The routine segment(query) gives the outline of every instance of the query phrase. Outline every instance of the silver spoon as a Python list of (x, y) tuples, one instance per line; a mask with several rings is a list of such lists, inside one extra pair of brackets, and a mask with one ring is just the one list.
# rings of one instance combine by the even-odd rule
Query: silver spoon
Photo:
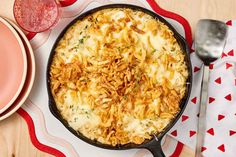
[(200, 111), (198, 123), (198, 129), (197, 142), (195, 155), (196, 157), (200, 157), (201, 155), (201, 148), (203, 144), (204, 138), (204, 133), (206, 129), (206, 120), (205, 116), (206, 112), (206, 108), (208, 93), (209, 68), (209, 64), (214, 61), (221, 57), (226, 41), (227, 36), (228, 28), (226, 24), (220, 21), (204, 19), (205, 20), (200, 20), (197, 25), (195, 37), (195, 50), (198, 57), (203, 61), (204, 65), (204, 69), (201, 92)]

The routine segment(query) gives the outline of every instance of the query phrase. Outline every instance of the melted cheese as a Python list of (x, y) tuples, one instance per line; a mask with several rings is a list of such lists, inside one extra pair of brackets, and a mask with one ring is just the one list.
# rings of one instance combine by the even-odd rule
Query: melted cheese
[[(98, 17), (93, 19), (85, 18), (81, 21), (77, 21), (66, 33), (59, 43), (56, 49), (56, 57), (62, 58), (62, 63), (57, 63), (56, 58), (53, 63), (54, 67), (78, 61), (84, 65), (92, 65), (95, 69), (100, 65), (110, 61), (108, 60), (100, 60), (103, 56), (105, 52), (109, 52), (106, 58), (113, 57), (122, 58), (120, 62), (125, 62), (128, 64), (134, 60), (136, 66), (140, 66), (144, 73), (152, 83), (158, 86), (165, 86), (165, 79), (169, 80), (174, 90), (182, 96), (184, 95), (187, 74), (182, 52), (180, 48), (167, 26), (150, 16), (139, 11), (132, 11), (129, 9), (108, 9), (100, 13), (95, 13), (91, 16)], [(126, 84), (121, 82), (129, 77), (116, 76), (114, 73), (121, 73), (119, 72), (110, 71), (114, 75), (111, 80), (99, 81), (99, 75), (103, 75), (108, 77), (108, 74), (102, 73), (97, 76), (90, 79), (84, 91), (80, 91), (80, 86), (76, 85), (80, 78), (71, 81), (71, 77), (66, 78), (66, 82), (60, 79), (51, 80), (68, 87), (65, 89), (59, 89), (59, 94), (54, 94), (56, 104), (62, 115), (72, 128), (91, 139), (95, 139), (102, 143), (115, 145), (118, 144), (125, 144), (130, 142), (137, 143), (141, 143), (146, 139), (150, 139), (152, 134), (163, 130), (178, 111), (177, 107), (168, 114), (169, 110), (165, 110), (166, 107), (161, 98), (157, 96), (160, 92), (149, 96), (148, 100), (152, 99), (148, 104), (142, 105), (142, 96), (147, 93), (140, 91), (141, 98), (132, 102), (126, 102), (129, 92), (119, 98), (119, 102), (115, 104), (106, 103), (112, 100), (106, 97), (111, 92), (112, 84), (120, 84), (117, 89)], [(107, 16), (113, 20), (111, 23), (102, 22), (94, 28), (94, 20), (106, 20)], [(101, 103), (95, 109), (87, 96), (91, 96), (95, 99), (93, 103), (101, 99)], [(101, 86), (106, 86), (109, 90), (104, 93), (100, 94)], [(142, 79), (138, 76), (132, 78), (133, 84), (130, 83), (131, 88), (136, 83), (134, 79)], [(59, 74), (63, 77), (72, 75), (73, 70), (65, 74)], [(155, 28), (145, 26), (150, 20)], [(113, 133), (114, 130), (119, 132), (117, 139)], [(123, 99), (125, 108), (120, 107)], [(141, 90), (145, 89), (144, 85), (139, 85)], [(115, 27), (120, 24), (121, 29)], [(149, 114), (144, 114), (147, 109)], [(159, 26), (161, 30), (155, 30)], [(173, 65), (169, 67), (169, 62)], [(87, 71), (86, 75), (91, 74)], [(172, 51), (172, 47), (176, 48)], [(99, 85), (100, 89), (96, 89)], [(117, 91), (112, 93), (118, 93), (118, 89)], [(150, 89), (155, 87), (151, 86)], [(129, 18), (124, 20), (123, 18)], [(167, 58), (173, 58), (173, 60)], [(120, 82), (116, 81), (120, 79)]]
[(127, 127), (125, 127), (125, 130), (129, 132), (132, 132), (132, 136), (138, 136), (142, 135), (146, 133), (151, 134), (155, 133), (157, 131), (156, 128), (159, 128), (158, 132), (159, 131), (161, 131), (169, 122), (169, 120), (167, 118), (166, 120), (155, 118), (157, 119), (145, 119), (141, 120), (133, 117), (131, 116), (125, 116), (124, 119), (125, 122), (129, 122), (127, 123)]
[(149, 46), (148, 41), (148, 37), (150, 40), (150, 42), (155, 50), (157, 51), (162, 50), (163, 47), (168, 47), (168, 44), (167, 46), (165, 40), (161, 35), (161, 34), (154, 35), (150, 32), (148, 32), (143, 35), (139, 35), (139, 38), (143, 44), (144, 42), (146, 46)]
[(70, 90), (66, 93), (64, 101), (65, 100), (64, 104), (66, 104), (67, 108), (66, 114), (67, 112), (67, 118), (70, 126), (71, 126), (77, 130), (84, 126), (89, 126), (93, 128), (97, 127), (100, 122), (100, 118), (96, 114), (91, 108), (88, 104), (80, 102), (78, 98), (80, 94), (77, 94), (78, 97), (73, 96), (72, 91), (71, 92)]

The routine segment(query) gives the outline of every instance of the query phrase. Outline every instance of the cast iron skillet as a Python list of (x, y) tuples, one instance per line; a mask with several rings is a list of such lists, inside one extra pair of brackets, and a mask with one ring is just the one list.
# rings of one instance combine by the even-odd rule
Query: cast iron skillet
[[(163, 137), (174, 125), (178, 120), (182, 114), (187, 104), (190, 95), (192, 82), (192, 70), (191, 66), (190, 55), (189, 57), (190, 52), (189, 48), (184, 38), (164, 19), (160, 16), (153, 12), (144, 8), (138, 6), (126, 4), (109, 4), (111, 5), (107, 5), (95, 8), (84, 13), (80, 15), (67, 25), (64, 29), (60, 34), (55, 42), (50, 54), (47, 67), (47, 72), (46, 76), (47, 82), (47, 88), (49, 99), (49, 108), (51, 112), (68, 130), (80, 139), (92, 145), (106, 149), (121, 150), (136, 148), (145, 148), (152, 152), (152, 154), (156, 157), (163, 157), (165, 156), (162, 150), (161, 145), (161, 141)], [(186, 85), (187, 89), (185, 97), (182, 100), (180, 106), (180, 111), (176, 116), (167, 126), (162, 132), (157, 134), (153, 134), (153, 138), (150, 140), (146, 140), (141, 144), (135, 144), (131, 143), (123, 145), (111, 146), (112, 145), (103, 144), (97, 141), (92, 140), (84, 136), (80, 133), (75, 131), (74, 129), (69, 126), (66, 120), (64, 120), (56, 106), (56, 104), (51, 92), (50, 85), (50, 69), (53, 58), (55, 51), (54, 51), (58, 43), (65, 33), (69, 27), (73, 25), (77, 20), (80, 20), (89, 15), (100, 10), (106, 9), (108, 8), (129, 8), (135, 10), (141, 11), (150, 15), (159, 20), (165, 24), (174, 32), (174, 36), (185, 54), (185, 62), (186, 60), (189, 76)]]

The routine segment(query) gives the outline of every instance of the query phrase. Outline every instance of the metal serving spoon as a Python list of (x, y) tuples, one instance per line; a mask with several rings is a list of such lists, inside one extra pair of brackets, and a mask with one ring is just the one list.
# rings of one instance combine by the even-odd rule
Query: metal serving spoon
[(227, 36), (228, 28), (226, 24), (220, 21), (204, 19), (205, 20), (200, 20), (197, 25), (195, 37), (195, 48), (197, 56), (203, 61), (204, 65), (204, 69), (201, 92), (200, 111), (198, 123), (198, 129), (197, 144), (195, 157), (200, 157), (201, 155), (201, 149), (203, 142), (204, 138), (204, 134), (206, 127), (206, 118), (205, 120), (206, 109), (208, 88), (209, 72), (209, 64), (214, 61), (221, 57), (226, 41)]

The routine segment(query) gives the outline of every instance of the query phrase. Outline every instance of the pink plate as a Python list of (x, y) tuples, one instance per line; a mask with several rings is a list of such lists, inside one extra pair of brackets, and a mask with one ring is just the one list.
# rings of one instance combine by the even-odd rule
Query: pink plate
[(18, 97), (14, 102), (6, 111), (1, 114), (0, 115), (0, 121), (8, 117), (18, 110), (25, 101), (29, 94), (32, 88), (34, 82), (35, 76), (35, 60), (33, 51), (31, 46), (26, 36), (25, 35), (18, 26), (9, 20), (7, 20), (16, 30), (19, 34), (22, 40), (25, 47), (27, 58), (27, 65), (28, 63), (27, 70), (27, 74), (25, 83), (21, 92)]
[(6, 21), (2, 18), (0, 16), (0, 113), (4, 112), (16, 99), (20, 93), (23, 87), (25, 81), (27, 70), (27, 61), (25, 49), (23, 44), (18, 34), (12, 26)]

